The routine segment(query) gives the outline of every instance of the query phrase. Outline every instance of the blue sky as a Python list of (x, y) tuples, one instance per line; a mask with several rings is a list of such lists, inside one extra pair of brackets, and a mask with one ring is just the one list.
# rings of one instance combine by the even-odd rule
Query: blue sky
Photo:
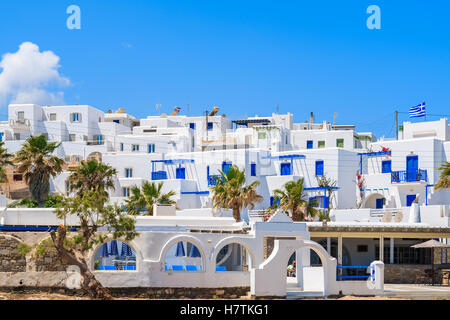
[[(191, 1), (107, 0), (35, 1), (3, 1), (0, 5), (0, 54), (16, 52), (21, 43), (28, 41), (38, 45), (41, 51), (52, 50), (60, 59), (60, 74), (70, 79), (71, 85), (63, 89), (66, 104), (88, 104), (103, 110), (123, 108), (139, 118), (156, 113), (155, 104), (162, 104), (162, 112), (170, 112), (176, 104), (186, 113), (186, 103), (190, 104), (190, 115), (198, 115), (216, 105), (231, 119), (254, 115), (269, 116), (278, 104), (280, 113), (293, 112), (298, 123), (307, 120), (311, 111), (315, 113), (317, 121), (331, 120), (334, 112), (338, 114), (336, 124), (356, 124), (359, 131), (372, 131), (379, 135), (394, 136), (394, 110), (407, 112), (409, 107), (426, 101), (429, 114), (450, 114), (450, 2), (357, 0), (335, 1)], [(66, 8), (74, 3), (81, 8), (81, 30), (68, 30)], [(381, 30), (368, 30), (366, 8), (373, 3), (381, 8)], [(1, 119), (5, 118), (6, 109), (4, 104), (0, 109)], [(401, 113), (399, 121), (408, 121), (408, 115)], [(427, 120), (435, 120), (440, 117), (427, 116)]]

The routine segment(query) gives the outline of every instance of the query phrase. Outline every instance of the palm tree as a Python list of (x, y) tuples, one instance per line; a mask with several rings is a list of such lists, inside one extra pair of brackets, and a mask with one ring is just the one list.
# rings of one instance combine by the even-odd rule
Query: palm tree
[(328, 201), (326, 211), (325, 213), (320, 215), (320, 220), (327, 219), (328, 221), (329, 217), (329, 214), (331, 205), (331, 201), (334, 190), (337, 184), (337, 182), (335, 179), (329, 178), (324, 174), (321, 176), (316, 176), (317, 181), (319, 187), (325, 187), (325, 196), (328, 191)]
[(151, 217), (153, 214), (153, 204), (176, 204), (176, 201), (174, 201), (169, 198), (177, 194), (173, 191), (166, 193), (161, 192), (163, 186), (163, 182), (157, 183), (145, 181), (140, 189), (138, 186), (134, 186), (130, 189), (131, 194), (125, 202), (126, 203), (125, 207), (128, 212), (135, 215), (140, 213), (142, 211), (146, 210)]
[(291, 213), (293, 221), (303, 221), (308, 218), (312, 218), (317, 215), (318, 211), (315, 207), (318, 205), (316, 199), (308, 200), (307, 196), (304, 190), (304, 179), (302, 178), (295, 181), (290, 181), (284, 184), (283, 190), (279, 189), (274, 190), (274, 204), (268, 209), (273, 211), (280, 207), (283, 211), (288, 211)]
[(12, 157), (12, 155), (8, 153), (6, 148), (2, 147), (4, 146), (4, 142), (2, 141), (0, 141), (0, 183), (3, 183), (7, 182), (7, 178), (5, 168), (8, 165), (13, 165), (13, 164), (10, 160)]
[(232, 209), (233, 213), (233, 216), (237, 222), (241, 222), (241, 217), (240, 213), (242, 209), (248, 207), (253, 209), (255, 204), (262, 201), (263, 197), (257, 193), (256, 189), (260, 182), (256, 181), (245, 187), (245, 170), (241, 170), (236, 166), (232, 166), (226, 173), (219, 170), (221, 177), (216, 177), (216, 185), (212, 188), (213, 194), (212, 200), (214, 208)]
[(34, 136), (30, 136), (25, 142), (22, 147), (22, 149), (17, 152), (14, 160), (18, 165), (18, 172), (22, 174), (25, 173), (25, 180), (27, 183), (33, 198), (38, 202), (40, 207), (42, 207), (49, 193), (50, 187), (50, 176), (54, 177), (61, 172), (64, 161), (58, 157), (53, 155), (53, 153), (60, 145), (60, 143), (52, 142), (48, 142), (44, 134)]
[(443, 164), (439, 169), (441, 171), (439, 180), (438, 181), (435, 186), (435, 190), (444, 189), (449, 189), (450, 187), (450, 162), (447, 162)]
[(99, 162), (95, 159), (87, 161), (82, 161), (79, 167), (70, 170), (71, 174), (66, 181), (69, 183), (69, 189), (71, 192), (77, 190), (77, 194), (81, 195), (87, 191), (97, 191), (107, 196), (107, 190), (110, 189), (114, 190), (114, 179), (117, 173), (117, 170), (106, 164)]

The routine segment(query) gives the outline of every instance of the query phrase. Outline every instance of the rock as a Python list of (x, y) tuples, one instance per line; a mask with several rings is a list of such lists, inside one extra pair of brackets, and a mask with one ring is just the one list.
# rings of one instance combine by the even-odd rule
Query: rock
[(224, 295), (225, 294), (225, 290), (221, 289), (223, 290), (217, 290), (216, 289), (215, 294), (219, 296), (220, 295)]

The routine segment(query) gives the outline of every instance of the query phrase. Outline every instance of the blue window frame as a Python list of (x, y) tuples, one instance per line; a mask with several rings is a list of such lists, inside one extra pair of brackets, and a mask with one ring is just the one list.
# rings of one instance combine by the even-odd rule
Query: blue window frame
[(382, 161), (382, 173), (391, 173), (392, 169), (391, 171), (391, 160), (385, 160), (387, 161)]
[(291, 163), (281, 163), (280, 172), (281, 175), (291, 175)]
[(120, 143), (120, 151), (124, 151), (124, 144), (122, 143)]
[(406, 205), (407, 207), (411, 206), (414, 201), (416, 197), (416, 195), (414, 194), (412, 195), (407, 195), (406, 201)]
[(81, 117), (79, 113), (72, 113), (71, 116), (71, 122), (80, 122), (80, 119)]
[(139, 150), (139, 145), (137, 144), (133, 144), (132, 147), (132, 151), (134, 152), (138, 152)]
[(376, 199), (376, 209), (382, 209), (384, 204), (384, 198), (378, 198), (380, 199)]
[(222, 165), (222, 171), (226, 174), (227, 174), (229, 170), (230, 170), (232, 166), (232, 162), (223, 162)]
[(315, 167), (315, 175), (318, 176), (322, 176), (324, 173), (324, 161), (320, 160), (318, 160), (317, 162), (316, 160)]
[(131, 178), (132, 176), (132, 168), (125, 168), (125, 177), (127, 178)]
[(251, 176), (256, 176), (256, 163), (252, 163), (251, 166)]
[(213, 130), (213, 123), (212, 122), (208, 122), (208, 130)]
[(190, 123), (189, 125), (190, 129), (191, 129), (195, 130), (196, 126), (195, 127), (195, 123)]
[(128, 197), (130, 194), (130, 188), (126, 187), (124, 187), (123, 189), (122, 187), (123, 197)]
[(120, 124), (120, 120), (113, 120), (114, 123)]
[(185, 168), (179, 167), (180, 168), (176, 168), (176, 179), (185, 179)]
[(307, 143), (307, 149), (313, 149), (313, 141), (312, 140), (308, 140)]
[(155, 151), (155, 144), (148, 144), (148, 153), (154, 153)]

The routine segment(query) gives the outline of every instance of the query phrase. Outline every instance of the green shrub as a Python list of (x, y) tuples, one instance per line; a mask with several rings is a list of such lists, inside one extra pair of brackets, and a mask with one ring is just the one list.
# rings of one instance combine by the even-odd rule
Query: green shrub
[(57, 194), (55, 195), (49, 195), (46, 200), (44, 204), (44, 207), (47, 208), (60, 208), (62, 205), (63, 200), (63, 196), (61, 195)]

